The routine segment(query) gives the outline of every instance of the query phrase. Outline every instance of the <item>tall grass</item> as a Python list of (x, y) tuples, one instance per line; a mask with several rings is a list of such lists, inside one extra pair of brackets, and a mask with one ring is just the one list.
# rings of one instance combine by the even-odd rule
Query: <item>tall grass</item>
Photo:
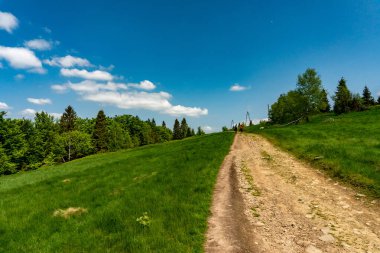
[(293, 153), (300, 158), (308, 161), (314, 165), (323, 169), (331, 175), (366, 191), (370, 194), (376, 197), (380, 197), (380, 107), (375, 107), (368, 111), (345, 114), (337, 116), (333, 114), (325, 114), (314, 116), (309, 123), (302, 124), (283, 127), (278, 127), (274, 126), (262, 129), (258, 127), (252, 127), (247, 131), (258, 133), (263, 135), (276, 144)]
[[(202, 252), (202, 248), (214, 183), (220, 166), (232, 143), (233, 133), (221, 133), (144, 147), (126, 151), (91, 156), (61, 165), (22, 174), (0, 177), (0, 252)], [(53, 215), (56, 210), (82, 206), (87, 212), (69, 218), (57, 217)]]

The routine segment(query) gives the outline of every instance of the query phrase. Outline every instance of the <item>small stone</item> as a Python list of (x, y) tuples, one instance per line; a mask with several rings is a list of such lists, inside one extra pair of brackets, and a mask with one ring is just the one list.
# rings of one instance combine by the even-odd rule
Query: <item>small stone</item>
[(265, 224), (261, 222), (258, 222), (254, 225), (260, 227), (261, 227), (265, 225)]
[(308, 214), (304, 216), (309, 219), (313, 218), (313, 215), (312, 214)]
[(321, 235), (323, 236), (319, 237), (320, 240), (325, 242), (332, 243), (336, 240), (335, 239), (332, 235), (328, 234), (324, 234), (326, 235)]
[(254, 242), (256, 246), (257, 245), (260, 244), (258, 242)]
[(365, 197), (366, 195), (358, 193), (355, 195), (358, 197)]
[(330, 232), (330, 228), (329, 227), (325, 227), (320, 230), (324, 233), (322, 234), (328, 234)]
[(309, 245), (305, 250), (305, 253), (322, 253), (322, 251), (314, 246), (313, 245)]
[(376, 202), (378, 201), (375, 200), (371, 201), (371, 204), (376, 204)]

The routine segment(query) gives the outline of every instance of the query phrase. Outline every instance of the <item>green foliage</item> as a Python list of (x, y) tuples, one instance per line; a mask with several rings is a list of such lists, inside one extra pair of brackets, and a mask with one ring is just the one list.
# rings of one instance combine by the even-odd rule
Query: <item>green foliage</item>
[(351, 93), (348, 88), (347, 88), (345, 79), (342, 77), (338, 85), (336, 93), (335, 91), (335, 96), (333, 97), (334, 103), (334, 112), (337, 114), (346, 113), (350, 111), (350, 105), (351, 103), (352, 97)]
[(69, 105), (65, 110), (65, 111), (62, 115), (60, 121), (60, 126), (61, 132), (67, 132), (72, 131), (76, 129), (76, 124), (77, 116), (75, 111), (72, 106)]
[(324, 113), (326, 112), (330, 112), (331, 109), (330, 104), (328, 99), (328, 95), (325, 89), (322, 89), (321, 96), (321, 101), (319, 111)]
[(308, 68), (302, 75), (298, 75), (297, 90), (303, 97), (304, 103), (303, 109), (304, 109), (302, 114), (306, 117), (321, 110), (326, 108), (326, 105), (323, 105), (323, 91), (322, 83), (320, 78), (315, 70), (316, 69)]
[(184, 138), (189, 137), (187, 136), (188, 132), (188, 128), (189, 128), (185, 118), (183, 118), (181, 122), (180, 128), (181, 138), (181, 139)]
[(368, 87), (366, 85), (363, 90), (362, 98), (363, 104), (363, 105), (368, 107), (374, 105), (375, 103), (375, 101)]
[(223, 132), (225, 132), (229, 130), (226, 126), (223, 126), (222, 129)]
[(201, 127), (199, 126), (197, 130), (197, 134), (195, 135), (200, 136), (205, 134), (205, 133)]
[[(324, 170), (332, 176), (340, 179), (364, 190), (377, 197), (380, 197), (380, 130), (379, 126), (380, 118), (380, 107), (374, 107), (369, 110), (361, 112), (354, 112), (337, 116), (331, 113), (313, 116), (308, 124), (302, 124), (283, 127), (267, 126), (263, 129), (256, 127), (252, 127), (247, 131), (259, 133), (265, 136), (275, 143), (295, 154), (300, 158), (304, 159), (316, 166)], [(314, 159), (319, 156), (322, 159)]]
[(110, 120), (108, 124), (108, 142), (107, 140), (108, 145), (107, 149), (111, 151), (116, 151), (121, 149), (125, 149), (133, 147), (132, 139), (131, 138), (128, 132), (129, 131), (124, 130), (121, 125), (117, 122), (113, 120)]
[(144, 212), (143, 215), (137, 218), (136, 221), (140, 224), (146, 227), (150, 227), (149, 226), (151, 222), (151, 218), (149, 217), (147, 212)]
[(84, 133), (74, 130), (75, 131), (66, 132), (60, 135), (56, 136), (54, 148), (53, 152), (58, 160), (62, 160), (63, 162), (72, 160), (86, 156), (90, 154), (94, 153), (94, 148), (92, 142), (91, 135)]
[[(233, 133), (230, 132), (186, 139), (179, 141), (141, 147), (124, 151), (98, 154), (60, 165), (8, 176), (0, 178), (0, 252), (108, 252), (202, 252), (204, 243), (212, 195), (219, 168), (232, 143)], [(54, 217), (54, 212), (59, 209), (65, 210), (70, 207), (79, 207), (88, 210), (81, 215), (68, 218)], [(135, 220), (146, 212), (149, 219), (149, 227), (145, 227)]]
[(100, 110), (97, 115), (97, 116), (92, 137), (94, 145), (95, 148), (97, 152), (103, 152), (107, 150), (108, 148), (108, 138), (109, 140), (108, 133), (107, 122), (106, 117), (103, 110)]
[(364, 102), (362, 98), (361, 98), (359, 94), (353, 94), (350, 103), (350, 110), (353, 111), (362, 111), (367, 108), (364, 106)]
[(303, 117), (305, 112), (304, 105), (307, 104), (306, 98), (298, 91), (290, 91), (286, 94), (282, 94), (278, 99), (271, 107), (269, 113), (269, 118), (271, 122), (277, 124), (281, 124), (291, 122), (300, 118)]
[(174, 125), (173, 128), (173, 139), (176, 140), (182, 139), (182, 136), (180, 124), (178, 120), (179, 119), (175, 119)]

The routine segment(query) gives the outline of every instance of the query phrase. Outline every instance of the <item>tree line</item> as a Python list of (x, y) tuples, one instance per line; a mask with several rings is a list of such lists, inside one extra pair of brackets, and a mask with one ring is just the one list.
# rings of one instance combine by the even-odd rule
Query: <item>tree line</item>
[(92, 154), (136, 147), (149, 144), (159, 143), (186, 138), (191, 136), (205, 134), (199, 126), (197, 133), (191, 128), (188, 125), (184, 117), (180, 123), (176, 118), (173, 131), (167, 127), (164, 120), (161, 125), (157, 125), (154, 119), (143, 121), (138, 116), (126, 115), (107, 117), (102, 109), (99, 111), (96, 118), (82, 118), (78, 117), (73, 107), (68, 106), (59, 120), (55, 120), (52, 116), (45, 112), (40, 112), (36, 113), (33, 121), (28, 119), (15, 119), (5, 118), (6, 112), (0, 111), (0, 175), (5, 174), (12, 174), (19, 171), (35, 169), (45, 165), (51, 165), (66, 162)]
[[(296, 89), (280, 95), (276, 102), (272, 104), (269, 110), (269, 119), (271, 123), (280, 124), (295, 122), (302, 120), (308, 121), (310, 116), (314, 114), (321, 113), (331, 112), (331, 107), (329, 102), (327, 90), (322, 86), (322, 82), (315, 69), (308, 68), (304, 73), (298, 76)], [(345, 79), (343, 77), (339, 80), (336, 92), (332, 97), (334, 104), (332, 111), (336, 114), (345, 113), (355, 111), (361, 111), (369, 109), (372, 105), (380, 104), (380, 95), (376, 102), (367, 86), (364, 87), (362, 95), (356, 93), (352, 93), (347, 87)]]

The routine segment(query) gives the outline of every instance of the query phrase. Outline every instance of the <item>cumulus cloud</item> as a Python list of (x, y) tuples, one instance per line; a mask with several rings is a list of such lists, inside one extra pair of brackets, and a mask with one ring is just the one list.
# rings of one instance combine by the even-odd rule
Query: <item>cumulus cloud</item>
[(51, 88), (55, 91), (61, 93), (65, 91), (71, 90), (80, 95), (83, 100), (101, 103), (111, 105), (123, 109), (142, 109), (161, 112), (162, 113), (177, 116), (187, 116), (196, 117), (208, 114), (208, 110), (196, 107), (187, 107), (180, 105), (172, 105), (169, 100), (173, 97), (169, 93), (161, 91), (162, 92), (152, 92), (133, 90), (128, 90), (129, 84), (115, 83), (111, 82), (103, 83), (90, 80), (86, 80), (78, 83), (73, 83), (69, 82), (61, 85), (53, 85)]
[(237, 84), (235, 84), (231, 86), (229, 90), (232, 91), (243, 91), (249, 89), (249, 88), (248, 86), (244, 86)]
[(214, 131), (214, 129), (210, 126), (206, 125), (201, 128), (207, 133), (210, 133)]
[(52, 104), (52, 101), (50, 99), (46, 98), (27, 98), (27, 101), (33, 104), (41, 105)]
[(27, 48), (17, 47), (8, 47), (0, 46), (0, 60), (4, 59), (8, 62), (11, 67), (17, 69), (25, 69), (31, 72), (43, 74), (41, 73), (45, 73), (45, 70), (43, 69), (41, 61), (37, 58), (33, 51)]
[(47, 59), (43, 61), (46, 64), (50, 66), (53, 66), (65, 68), (69, 68), (77, 66), (82, 67), (91, 67), (93, 66), (88, 60), (84, 58), (76, 57), (69, 55), (62, 57), (53, 57), (51, 60)]
[(0, 10), (0, 29), (2, 29), (8, 32), (8, 33), (12, 33), (14, 29), (16, 29), (18, 26), (18, 20), (13, 14), (6, 12), (1, 12)]
[(21, 115), (25, 117), (34, 117), (37, 112), (37, 111), (33, 109), (28, 108), (23, 110), (20, 112), (20, 116)]
[(7, 103), (2, 102), (0, 102), (0, 110), (7, 110), (11, 108), (6, 104)]
[(147, 90), (152, 90), (156, 88), (156, 87), (152, 82), (148, 80), (144, 80), (139, 83), (132, 83), (128, 84), (129, 87), (133, 87), (138, 89)]
[(64, 68), (60, 70), (60, 74), (63, 76), (68, 77), (75, 77), (90, 80), (107, 81), (111, 81), (113, 78), (113, 76), (109, 73), (105, 71), (97, 70), (93, 71), (89, 71), (82, 69), (83, 70), (77, 69), (70, 69)]
[(24, 44), (24, 46), (29, 48), (32, 49), (41, 51), (50, 50), (52, 49), (53, 42), (42, 39), (34, 39), (32, 40), (26, 41)]

